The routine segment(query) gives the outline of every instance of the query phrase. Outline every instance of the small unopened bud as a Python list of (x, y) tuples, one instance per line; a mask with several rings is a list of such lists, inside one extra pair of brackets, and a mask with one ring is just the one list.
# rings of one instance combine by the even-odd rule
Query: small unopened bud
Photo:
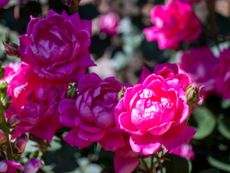
[(19, 116), (15, 114), (11, 116), (10, 117), (8, 121), (11, 127), (13, 128), (17, 126), (20, 122)]
[(22, 134), (22, 135), (16, 138), (15, 145), (14, 146), (17, 152), (19, 153), (23, 153), (25, 149), (27, 143), (29, 139), (27, 135), (26, 134)]
[(6, 134), (5, 134), (3, 130), (0, 130), (0, 144), (2, 144), (6, 142), (7, 140)]
[(7, 95), (5, 97), (1, 99), (2, 104), (5, 110), (8, 109), (9, 105), (10, 107), (11, 101), (11, 97)]
[(77, 86), (75, 82), (72, 82), (74, 83), (70, 83), (68, 86), (67, 91), (67, 96), (68, 98), (72, 98), (73, 99), (77, 97)]
[(7, 82), (1, 82), (0, 85), (0, 92), (2, 93), (6, 93), (7, 87), (7, 85), (8, 87)]
[(190, 107), (192, 107), (196, 104), (197, 104), (200, 99), (200, 88), (198, 88), (192, 84), (188, 86), (186, 90), (186, 96), (187, 102)]
[(127, 88), (126, 88), (124, 85), (120, 91), (119, 90), (118, 96), (118, 100), (122, 99), (124, 96), (124, 94)]
[(6, 54), (10, 56), (19, 56), (18, 47), (18, 45), (14, 43), (3, 42), (3, 43), (5, 50)]

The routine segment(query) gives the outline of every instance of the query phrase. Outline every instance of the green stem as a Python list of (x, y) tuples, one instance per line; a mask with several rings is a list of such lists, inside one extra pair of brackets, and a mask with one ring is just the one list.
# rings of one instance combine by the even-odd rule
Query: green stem
[(160, 170), (160, 173), (164, 173), (163, 170), (162, 162), (161, 161), (161, 157), (158, 157), (157, 155), (157, 159)]
[(7, 125), (6, 118), (5, 120), (4, 111), (3, 113), (4, 108), (0, 105), (0, 124), (2, 128), (2, 129), (5, 133), (6, 137), (7, 151), (7, 159), (9, 160), (13, 160), (13, 151), (10, 141), (9, 134), (10, 136), (10, 131)]
[(157, 173), (154, 161), (154, 156), (152, 156), (151, 159), (151, 165), (150, 169), (152, 173)]

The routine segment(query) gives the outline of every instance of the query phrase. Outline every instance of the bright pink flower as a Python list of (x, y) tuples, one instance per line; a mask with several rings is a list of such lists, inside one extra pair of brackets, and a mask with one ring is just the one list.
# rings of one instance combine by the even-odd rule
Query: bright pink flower
[(230, 99), (230, 48), (222, 51), (219, 56), (219, 63), (216, 67), (214, 72), (215, 74), (215, 81), (216, 79), (215, 86), (216, 90), (226, 99)]
[(8, 86), (8, 93), (12, 98), (12, 103), (9, 108), (6, 115), (9, 119), (13, 116), (17, 115), (18, 122), (13, 134), (13, 138), (17, 137), (24, 133), (29, 132), (35, 136), (39, 137), (48, 141), (50, 141), (57, 130), (60, 126), (59, 119), (59, 115), (57, 109), (58, 104), (64, 90), (62, 85), (54, 83), (50, 83), (50, 81), (45, 80), (38, 77), (27, 64), (22, 64), (21, 66), (15, 74), (13, 74), (12, 80), (9, 81)]
[(215, 81), (213, 77), (213, 71), (216, 66), (218, 62), (217, 57), (216, 59), (214, 55), (208, 47), (200, 47), (198, 48), (194, 48), (189, 51), (183, 53), (180, 64), (180, 68), (191, 76), (192, 80), (199, 86), (204, 86), (204, 91), (205, 93), (210, 92), (214, 90), (214, 83)]
[(9, 2), (9, 0), (0, 0), (0, 8), (2, 8), (6, 6)]
[(18, 163), (14, 161), (7, 160), (3, 161), (0, 161), (0, 172), (5, 173), (15, 173), (19, 171), (22, 171), (23, 170), (23, 166), (19, 163)]
[(177, 73), (177, 67), (172, 65), (170, 66), (156, 68), (156, 73), (150, 75), (141, 83), (128, 88), (127, 89), (123, 97), (116, 107), (115, 112), (117, 123), (119, 127), (130, 135), (129, 143), (133, 151), (145, 155), (150, 155), (155, 153), (160, 150), (163, 145), (168, 151), (188, 141), (195, 134), (195, 130), (187, 125), (186, 122), (189, 117), (190, 110), (185, 97), (185, 90), (189, 84), (188, 75)]
[[(61, 123), (65, 126), (72, 128), (72, 129), (65, 137), (65, 141), (71, 145), (76, 146), (82, 148), (87, 146), (94, 142), (98, 142), (102, 144), (105, 149), (110, 150), (114, 150), (122, 145), (123, 145), (123, 138), (119, 134), (120, 132), (116, 129), (114, 113), (114, 108), (118, 101), (118, 93), (121, 89), (121, 85), (118, 81), (111, 77), (103, 80), (98, 77), (95, 73), (92, 73), (79, 80), (78, 87), (78, 95), (76, 100), (72, 99), (63, 99), (60, 103), (59, 107), (59, 111), (61, 115), (60, 118)], [(111, 140), (111, 136), (112, 139), (116, 138), (116, 140)]]
[(110, 13), (102, 14), (99, 18), (99, 28), (101, 32), (104, 32), (111, 35), (115, 35), (117, 32), (117, 31), (119, 24), (120, 20), (118, 15), (116, 14), (118, 13), (112, 12), (108, 12)]
[(194, 159), (195, 155), (195, 153), (193, 151), (192, 145), (186, 144), (184, 144), (180, 146), (171, 150), (170, 153), (173, 154), (174, 154), (187, 159)]
[(20, 41), (19, 52), (22, 60), (31, 65), (37, 74), (41, 77), (52, 79), (58, 79), (65, 82), (65, 81), (78, 80), (85, 72), (87, 67), (94, 65), (94, 64), (90, 58), (90, 55), (88, 49), (90, 44), (91, 26), (91, 22), (86, 20), (81, 20), (78, 14), (76, 13), (69, 17), (66, 13), (58, 14), (51, 10), (46, 18), (32, 18), (28, 25), (27, 30), (27, 34), (20, 36)]
[(200, 35), (202, 31), (201, 25), (198, 19), (195, 15), (190, 5), (186, 3), (184, 3), (177, 1), (170, 1), (165, 5), (157, 5), (152, 9), (151, 14), (151, 19), (154, 26), (145, 29), (144, 32), (148, 41), (158, 41), (159, 47), (162, 49), (170, 49), (170, 48), (174, 49), (178, 48), (180, 43), (183, 42), (190, 42), (196, 40)]

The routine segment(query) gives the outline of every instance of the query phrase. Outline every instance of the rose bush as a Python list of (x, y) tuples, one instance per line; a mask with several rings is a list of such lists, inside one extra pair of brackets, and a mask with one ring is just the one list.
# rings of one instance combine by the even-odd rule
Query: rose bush
[[(118, 126), (123, 130), (130, 135), (129, 143), (133, 151), (145, 155), (153, 155), (163, 147), (170, 150), (181, 145), (190, 139), (195, 134), (195, 130), (187, 125), (186, 122), (189, 117), (190, 112), (185, 95), (185, 90), (189, 84), (188, 78), (185, 74), (175, 74), (175, 68), (170, 70), (170, 66), (166, 68), (157, 67), (156, 74), (150, 75), (141, 83), (128, 88), (127, 89), (123, 97), (115, 108), (115, 112)], [(180, 78), (175, 77), (179, 75)]]
[(36, 74), (41, 77), (49, 79), (59, 80), (59, 82), (64, 82), (74, 80), (78, 80), (85, 72), (87, 67), (94, 65), (93, 61), (90, 59), (90, 55), (88, 49), (90, 44), (91, 26), (91, 22), (86, 20), (81, 20), (78, 14), (76, 13), (71, 16), (69, 16), (64, 12), (60, 15), (53, 11), (49, 11), (48, 17), (44, 18), (32, 18), (28, 25), (26, 34), (20, 36), (20, 41), (19, 52), (21, 57), (23, 61), (31, 65)]

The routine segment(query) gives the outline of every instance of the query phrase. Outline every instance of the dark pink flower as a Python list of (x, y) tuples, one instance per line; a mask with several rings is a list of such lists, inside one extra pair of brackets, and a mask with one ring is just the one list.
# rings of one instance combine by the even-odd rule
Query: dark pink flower
[(166, 150), (170, 150), (188, 141), (195, 134), (195, 130), (187, 125), (186, 122), (189, 117), (190, 110), (185, 97), (185, 90), (189, 84), (189, 78), (185, 74), (177, 73), (177, 67), (172, 65), (167, 67), (161, 66), (156, 68), (155, 73), (150, 75), (141, 83), (137, 84), (132, 87), (127, 88), (123, 98), (120, 101), (116, 107), (115, 113), (118, 126), (130, 136), (129, 141), (132, 150), (143, 155), (151, 155), (157, 152), (164, 146)]
[(214, 69), (218, 63), (218, 60), (211, 51), (208, 47), (201, 47), (197, 48), (194, 48), (189, 51), (184, 52), (181, 59), (180, 65), (179, 65), (181, 69), (190, 75), (192, 79), (196, 84), (198, 86), (204, 86), (203, 91), (206, 93), (210, 92), (214, 90), (214, 86), (215, 80), (213, 76), (213, 73)]
[(184, 144), (180, 146), (171, 150), (170, 153), (173, 154), (177, 155), (186, 159), (194, 159), (195, 155), (195, 153), (193, 151), (192, 145), (186, 144)]
[(230, 99), (230, 50), (229, 48), (222, 51), (219, 56), (219, 63), (216, 67), (214, 71), (215, 75), (215, 87), (218, 92), (226, 99)]
[(122, 147), (118, 149), (115, 151), (114, 164), (115, 173), (131, 173), (135, 170), (139, 163), (139, 161), (138, 154), (132, 151), (130, 147), (128, 142), (127, 142), (124, 147)]
[(15, 173), (19, 171), (23, 171), (23, 166), (21, 164), (14, 161), (6, 160), (2, 161), (0, 161), (0, 172), (3, 173)]
[(48, 81), (38, 77), (33, 71), (28, 64), (22, 64), (18, 70), (9, 81), (8, 86), (8, 95), (12, 97), (12, 103), (6, 114), (7, 118), (11, 119), (11, 117), (17, 116), (17, 125), (13, 134), (13, 138), (17, 137), (24, 133), (29, 132), (34, 135), (43, 139), (50, 141), (57, 130), (60, 126), (59, 119), (59, 115), (57, 109), (58, 104), (61, 97), (64, 89), (62, 85)]
[[(116, 80), (112, 77), (102, 80), (94, 73), (90, 74), (85, 76), (79, 80), (78, 87), (78, 95), (76, 100), (70, 99), (64, 99), (60, 102), (59, 109), (60, 115), (61, 113), (60, 119), (61, 123), (65, 126), (72, 128), (72, 129), (65, 137), (65, 141), (74, 146), (82, 148), (87, 146), (94, 142), (101, 142), (105, 149), (110, 150), (114, 150), (122, 145), (123, 145), (123, 138), (119, 136), (120, 131), (116, 129), (114, 114), (114, 108), (118, 101), (118, 93), (121, 88), (121, 84)], [(116, 140), (111, 141), (112, 133), (116, 139)]]
[(145, 29), (144, 32), (148, 41), (158, 41), (158, 44), (161, 49), (174, 49), (178, 48), (180, 43), (183, 42), (190, 42), (196, 40), (200, 35), (202, 31), (201, 25), (198, 19), (195, 15), (190, 5), (186, 3), (184, 3), (177, 1), (170, 1), (165, 5), (157, 5), (152, 9), (151, 14), (151, 20), (154, 25), (154, 26)]
[(99, 23), (98, 21), (100, 31), (103, 32), (104, 32), (111, 35), (115, 35), (117, 32), (118, 27), (119, 25), (120, 19), (118, 15), (116, 15), (118, 14), (114, 12), (111, 12), (103, 14), (99, 17)]
[(25, 164), (23, 173), (35, 173), (42, 167), (41, 162), (40, 160), (34, 158), (30, 160)]
[(0, 8), (2, 8), (6, 6), (9, 2), (9, 0), (1, 0), (0, 3)]
[(28, 25), (27, 30), (27, 34), (20, 36), (20, 41), (19, 52), (22, 60), (31, 65), (36, 73), (41, 77), (51, 79), (58, 79), (63, 82), (74, 80), (78, 80), (85, 72), (87, 67), (94, 65), (93, 61), (90, 59), (90, 55), (88, 49), (90, 44), (91, 28), (91, 22), (86, 20), (81, 20), (78, 14), (76, 13), (69, 17), (66, 13), (58, 14), (51, 10), (46, 18), (32, 18)]

